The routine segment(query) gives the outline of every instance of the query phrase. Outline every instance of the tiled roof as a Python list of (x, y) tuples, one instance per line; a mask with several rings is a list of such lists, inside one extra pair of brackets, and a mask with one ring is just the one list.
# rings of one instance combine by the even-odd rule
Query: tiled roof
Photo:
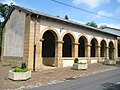
[(11, 7), (13, 7), (10, 14), (9, 14), (7, 19), (5, 21), (4, 26), (7, 21), (13, 10), (16, 9), (20, 10), (31, 15), (34, 14), (32, 15), (36, 14), (34, 15), (39, 15), (45, 17), (57, 20), (63, 22), (64, 22), (78, 26), (92, 30), (106, 34), (113, 35), (113, 36), (117, 36), (117, 35), (106, 32), (105, 32), (100, 29), (96, 28), (83, 24), (69, 20), (55, 16), (48, 14), (44, 14), (46, 13), (39, 12), (35, 10), (33, 10), (19, 6), (14, 5)]

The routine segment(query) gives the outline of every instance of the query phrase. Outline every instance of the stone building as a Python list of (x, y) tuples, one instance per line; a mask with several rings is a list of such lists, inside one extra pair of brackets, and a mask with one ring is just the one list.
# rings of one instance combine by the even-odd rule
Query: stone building
[(102, 29), (102, 31), (111, 33), (112, 34), (119, 36), (117, 38), (119, 43), (118, 44), (118, 55), (119, 59), (117, 60), (120, 60), (120, 29), (113, 28), (109, 27), (106, 27)]
[(13, 65), (15, 64), (19, 64), (23, 61), (26, 61), (28, 68), (31, 69), (35, 68), (36, 69), (40, 69), (45, 65), (50, 66), (61, 67), (72, 66), (73, 63), (75, 58), (77, 58), (82, 61), (86, 61), (89, 63), (95, 63), (100, 62), (103, 58), (114, 59), (116, 60), (118, 56), (117, 53), (117, 48), (118, 50), (117, 43), (117, 35), (102, 31), (98, 29), (68, 20), (46, 14), (21, 7), (17, 6), (14, 5), (10, 13), (6, 19), (4, 25), (3, 30), (2, 57), (1, 55), (2, 64), (9, 64)]

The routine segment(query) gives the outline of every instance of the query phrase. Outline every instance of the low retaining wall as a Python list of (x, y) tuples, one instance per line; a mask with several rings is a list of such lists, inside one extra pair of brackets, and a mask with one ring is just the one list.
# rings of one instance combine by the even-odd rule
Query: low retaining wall
[(24, 57), (17, 57), (7, 56), (3, 56), (5, 57), (1, 57), (2, 65), (8, 65), (17, 66), (15, 65), (20, 66), (21, 66), (21, 65), (23, 58)]
[(50, 66), (54, 66), (54, 62), (55, 58), (53, 57), (43, 57), (43, 61), (42, 61), (44, 65)]

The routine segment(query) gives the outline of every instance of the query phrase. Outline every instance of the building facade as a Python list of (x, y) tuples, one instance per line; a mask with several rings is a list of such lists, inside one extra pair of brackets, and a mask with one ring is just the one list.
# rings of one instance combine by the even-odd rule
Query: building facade
[(119, 36), (117, 37), (118, 41), (118, 55), (119, 59), (117, 60), (120, 60), (120, 29), (113, 28), (109, 27), (106, 27), (102, 29), (102, 31), (111, 33), (112, 34)]
[(13, 6), (11, 12), (6, 20), (4, 24), (3, 31), (2, 55), (1, 57), (2, 63), (3, 64), (10, 64), (12, 65), (21, 64), (22, 60), (26, 62), (29, 69), (40, 69), (45, 65), (49, 66), (62, 67), (70, 66), (74, 63), (74, 59), (77, 58), (82, 61), (84, 62), (93, 63), (101, 62), (104, 58), (110, 59), (114, 59), (116, 60), (118, 56), (117, 54), (118, 50), (117, 41), (117, 35), (116, 35), (101, 31), (98, 29), (88, 26), (84, 25), (68, 20), (46, 14), (45, 14), (18, 6)]

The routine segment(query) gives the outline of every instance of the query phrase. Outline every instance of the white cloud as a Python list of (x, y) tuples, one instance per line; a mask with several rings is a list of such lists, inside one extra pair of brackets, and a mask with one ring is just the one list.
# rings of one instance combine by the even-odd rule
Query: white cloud
[(120, 3), (120, 0), (117, 0), (118, 3)]
[[(94, 16), (97, 18), (103, 16), (107, 16), (110, 17), (114, 15), (111, 13), (109, 13), (105, 11), (100, 10), (102, 11), (98, 11), (97, 14), (99, 15)], [(100, 14), (101, 16), (99, 16)]]
[(117, 13), (120, 14), (120, 8), (119, 6), (116, 10)]
[(111, 1), (109, 0), (73, 0), (72, 3), (76, 5), (83, 4), (84, 4), (90, 7), (90, 8), (94, 8), (99, 6), (101, 4), (105, 3), (109, 3)]
[(19, 5), (13, 0), (3, 0), (2, 2), (3, 4), (7, 4), (10, 5), (12, 3), (16, 5)]
[(120, 29), (120, 24), (116, 23), (99, 23), (97, 24), (99, 28), (101, 25), (106, 25), (108, 27), (117, 28), (115, 29)]

